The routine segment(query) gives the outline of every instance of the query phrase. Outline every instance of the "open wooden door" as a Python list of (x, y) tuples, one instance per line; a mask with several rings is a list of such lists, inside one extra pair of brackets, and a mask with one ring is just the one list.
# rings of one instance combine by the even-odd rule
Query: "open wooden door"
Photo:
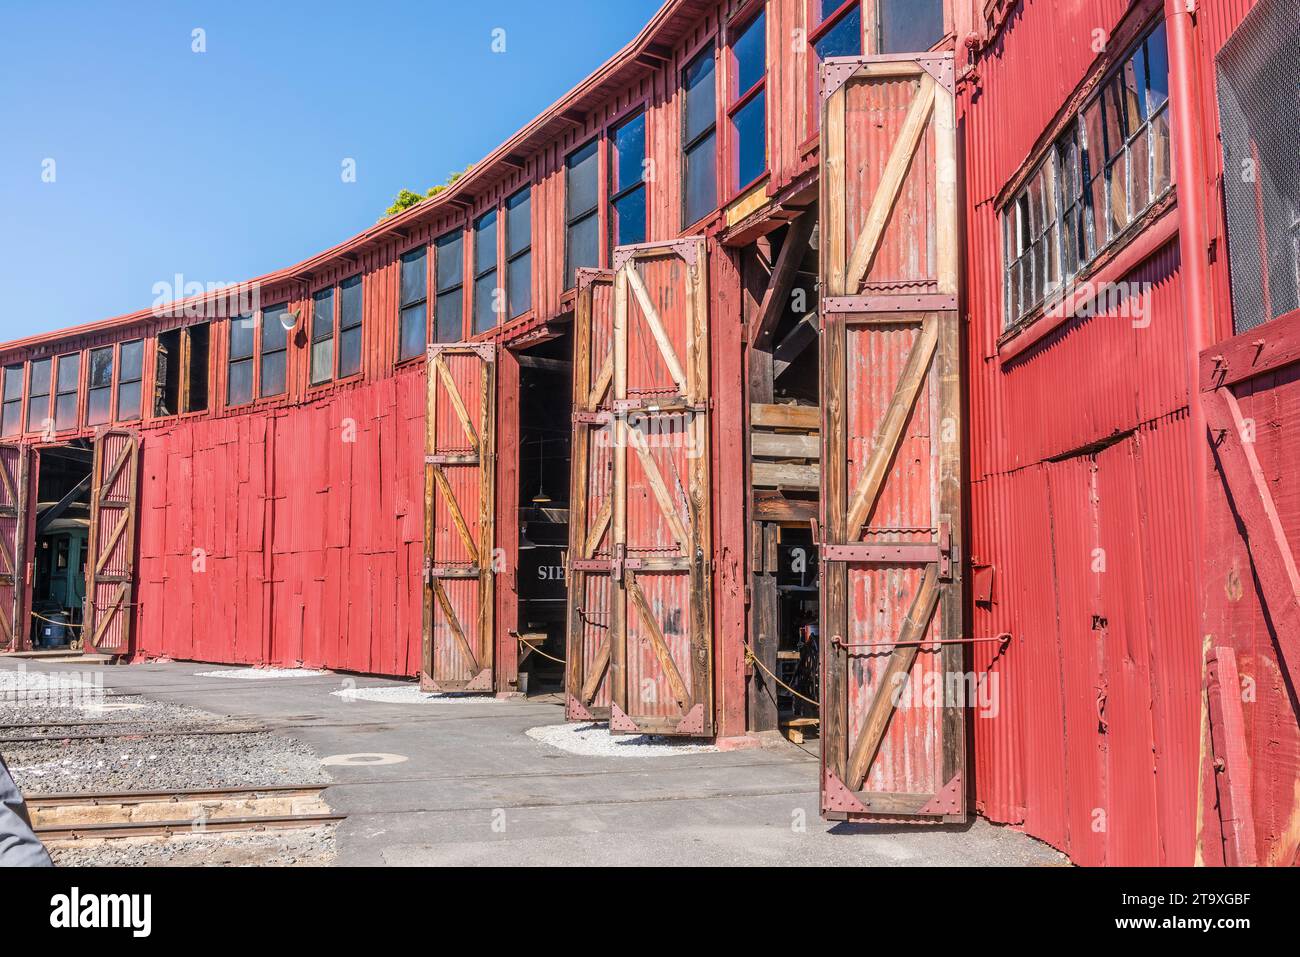
[(494, 344), (432, 344), (428, 354), (428, 402), (426, 427), (424, 647), (421, 688), (433, 691), (493, 691), (493, 627), (495, 411), (496, 354)]
[[(600, 329), (603, 289), (592, 288), (592, 318), (584, 345), (580, 339), (574, 349), (589, 349), (587, 417), (592, 425), (585, 469), (589, 481), (608, 482), (609, 493), (591, 495), (583, 518), (587, 558), (570, 551), (570, 574), (608, 589), (608, 639), (595, 636), (598, 629), (582, 620), (570, 622), (570, 655), (580, 627), (594, 628), (577, 646), (585, 664), (570, 670), (570, 688), (578, 690), (577, 703), (590, 711), (582, 696), (599, 689), (597, 674), (607, 667), (610, 732), (708, 736), (713, 733), (706, 253), (703, 238), (621, 247), (614, 254), (612, 320), (607, 334)], [(575, 463), (584, 453), (575, 445)]]
[(24, 565), (26, 551), (27, 497), (29, 454), (24, 446), (3, 444), (0, 448), (0, 652), (22, 650), (26, 647), (27, 623), (24, 605), (25, 589)]
[(135, 432), (123, 429), (105, 429), (96, 434), (92, 464), (86, 595), (82, 626), (83, 650), (121, 655), (129, 652), (134, 606), (134, 561), (137, 518), (139, 437)]
[(961, 542), (961, 420), (958, 312), (958, 236), (952, 54), (831, 59), (824, 66), (821, 193), (823, 427), (822, 432), (822, 813), (830, 819), (960, 821), (965, 819)]
[(570, 503), (566, 675), (566, 718), (574, 721), (607, 720), (610, 713), (610, 686), (609, 677), (612, 586), (610, 562), (612, 558), (613, 454), (610, 439), (613, 419), (613, 311), (614, 275), (611, 271), (579, 270), (574, 332), (573, 395), (573, 429)]

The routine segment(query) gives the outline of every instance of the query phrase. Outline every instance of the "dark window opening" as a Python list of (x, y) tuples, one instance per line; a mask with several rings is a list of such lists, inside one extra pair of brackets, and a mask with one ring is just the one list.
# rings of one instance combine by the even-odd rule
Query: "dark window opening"
[(506, 289), (508, 313), (512, 319), (531, 310), (531, 187), (526, 187), (507, 199), (505, 216), (506, 224)]
[(120, 421), (131, 421), (139, 419), (141, 414), (141, 384), (143, 369), (143, 339), (121, 343), (116, 419)]
[(108, 423), (112, 416), (111, 398), (113, 378), (114, 346), (104, 347), (90, 351), (87, 415), (87, 425), (92, 426)]
[(731, 126), (731, 165), (729, 186), (733, 194), (750, 186), (767, 171), (766, 130), (766, 27), (765, 14), (761, 13), (738, 33), (731, 47), (734, 67), (731, 92), (729, 97), (728, 115)]
[(421, 246), (406, 253), (401, 258), (400, 275), (399, 322), (399, 362), (423, 355), (427, 342), (428, 311), (427, 306), (427, 247)]
[(181, 329), (172, 330), (158, 334), (155, 355), (154, 416), (169, 416), (184, 412), (205, 411), (208, 404), (209, 324), (203, 323)]
[(180, 378), (180, 329), (161, 333), (157, 336), (155, 352), (154, 406), (152, 415), (157, 416), (168, 416), (176, 414), (179, 410)]
[(3, 396), (3, 407), (0, 411), (0, 435), (8, 437), (20, 434), (22, 430), (22, 408), (25, 366), (21, 363), (4, 367)]
[(565, 289), (576, 286), (576, 275), (578, 268), (599, 268), (599, 140), (594, 140), (568, 156), (566, 164), (566, 256)]
[(210, 336), (210, 326), (207, 322), (186, 327), (183, 331), (182, 342), (184, 378), (182, 385), (182, 407), (185, 412), (205, 411), (208, 406)]
[(78, 352), (58, 357), (54, 425), (56, 430), (61, 430), (75, 428), (78, 424), (78, 409), (81, 354)]
[(711, 45), (697, 55), (684, 70), (682, 83), (685, 93), (683, 142), (684, 186), (683, 204), (685, 225), (689, 226), (704, 218), (718, 206), (715, 65), (713, 50)]
[(463, 231), (458, 229), (436, 240), (437, 258), (436, 269), (435, 338), (437, 342), (458, 342), (464, 338), (464, 244)]
[(27, 427), (28, 432), (44, 432), (49, 420), (50, 408), (51, 376), (52, 360), (48, 358), (32, 362), (30, 367)]
[(498, 284), (498, 214), (495, 208), (480, 216), (474, 225), (474, 330), (476, 334), (490, 330), (497, 325), (499, 315), (507, 309), (503, 300), (504, 292)]
[(646, 144), (646, 117), (643, 112), (617, 126), (611, 133), (610, 169), (611, 215), (609, 234), (611, 248), (642, 243), (646, 241), (646, 193), (645, 186)]

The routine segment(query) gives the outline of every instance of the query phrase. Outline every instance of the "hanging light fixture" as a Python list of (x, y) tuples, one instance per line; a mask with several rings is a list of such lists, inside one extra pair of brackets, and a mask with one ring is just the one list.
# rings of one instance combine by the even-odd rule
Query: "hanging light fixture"
[(546, 493), (544, 489), (544, 455), (545, 441), (542, 437), (538, 439), (539, 449), (539, 485), (538, 490), (532, 499), (532, 503), (536, 505), (542, 505), (549, 504), (553, 501)]

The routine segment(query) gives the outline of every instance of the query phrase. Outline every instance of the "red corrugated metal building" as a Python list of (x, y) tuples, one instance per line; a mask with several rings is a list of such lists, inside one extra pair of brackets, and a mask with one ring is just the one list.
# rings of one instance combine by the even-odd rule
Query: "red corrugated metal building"
[(821, 698), (823, 813), (852, 820), (959, 821), (973, 808), (1054, 844), (1081, 864), (1294, 863), (1300, 840), (1300, 734), (1296, 723), (1297, 609), (1294, 374), (1299, 355), (1294, 135), (1269, 126), (1295, 82), (1294, 2), (1115, 0), (670, 0), (628, 47), (442, 193), (307, 261), (234, 288), (0, 346), (0, 644), (18, 652), (69, 633), (111, 654), (416, 675), (434, 689), (509, 692), (559, 682), (572, 720), (609, 720), (612, 731), (724, 736), (811, 724), (804, 698)]

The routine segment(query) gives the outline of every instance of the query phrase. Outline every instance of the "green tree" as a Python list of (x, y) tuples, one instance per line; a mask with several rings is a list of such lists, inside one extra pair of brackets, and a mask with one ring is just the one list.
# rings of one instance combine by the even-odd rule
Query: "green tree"
[(444, 191), (455, 183), (473, 168), (473, 164), (458, 172), (453, 172), (445, 183), (431, 187), (422, 195), (407, 189), (400, 190), (393, 203), (387, 208), (385, 218), (390, 217), (435, 196)]

